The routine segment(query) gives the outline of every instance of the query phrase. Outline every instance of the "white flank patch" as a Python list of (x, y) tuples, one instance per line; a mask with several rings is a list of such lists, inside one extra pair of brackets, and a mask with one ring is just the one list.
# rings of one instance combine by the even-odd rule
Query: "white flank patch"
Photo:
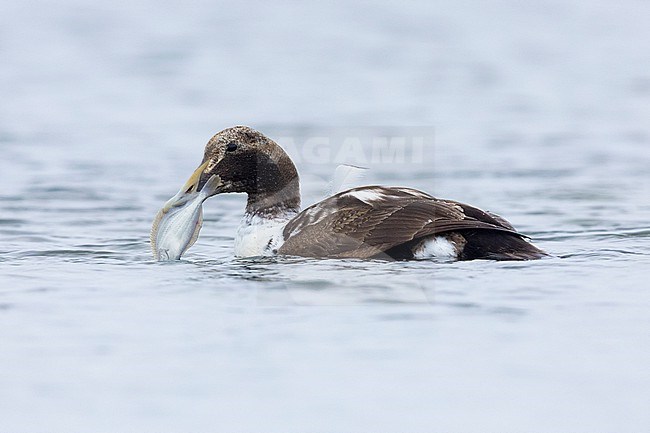
[(458, 255), (456, 245), (443, 236), (437, 236), (428, 239), (418, 246), (414, 253), (414, 259), (429, 259), (433, 258), (446, 259), (457, 259)]
[(295, 215), (293, 213), (285, 217), (270, 219), (258, 216), (245, 215), (238, 227), (234, 243), (234, 250), (235, 256), (240, 257), (267, 256), (275, 255), (278, 249), (284, 242), (283, 230), (288, 221)]
[(368, 188), (358, 190), (353, 190), (345, 194), (347, 196), (351, 196), (356, 198), (364, 203), (369, 204), (374, 201), (382, 200), (386, 196), (382, 192), (376, 189)]

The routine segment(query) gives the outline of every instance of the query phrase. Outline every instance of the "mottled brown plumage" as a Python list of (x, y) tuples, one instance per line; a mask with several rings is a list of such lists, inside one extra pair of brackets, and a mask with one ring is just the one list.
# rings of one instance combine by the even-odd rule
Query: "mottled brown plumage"
[[(435, 235), (449, 235), (449, 240), (458, 246), (460, 255), (468, 242), (462, 235), (476, 230), (493, 232), (496, 240), (513, 237), (523, 242), (515, 242), (517, 249), (509, 251), (510, 258), (537, 258), (542, 252), (522, 239), (510, 224), (501, 218), (467, 205), (452, 201), (437, 199), (423, 192), (407, 188), (367, 186), (340, 193), (308, 208), (287, 224), (284, 230), (285, 241), (278, 251), (282, 254), (319, 257), (341, 257), (368, 258), (374, 257), (412, 258), (412, 254), (395, 248), (402, 246), (416, 247), (421, 241)], [(370, 192), (379, 199), (365, 202), (355, 196), (366, 191)]]

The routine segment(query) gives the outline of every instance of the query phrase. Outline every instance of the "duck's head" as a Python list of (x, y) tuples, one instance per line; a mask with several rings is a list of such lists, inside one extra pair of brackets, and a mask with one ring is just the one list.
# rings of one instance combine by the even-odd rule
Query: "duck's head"
[(259, 208), (275, 205), (299, 208), (300, 204), (299, 179), (295, 166), (284, 150), (272, 140), (261, 133), (247, 126), (236, 126), (222, 130), (213, 136), (206, 145), (202, 162), (192, 174), (177, 196), (181, 201), (185, 195), (200, 191), (208, 197), (223, 193), (239, 192), (248, 194), (248, 207)]

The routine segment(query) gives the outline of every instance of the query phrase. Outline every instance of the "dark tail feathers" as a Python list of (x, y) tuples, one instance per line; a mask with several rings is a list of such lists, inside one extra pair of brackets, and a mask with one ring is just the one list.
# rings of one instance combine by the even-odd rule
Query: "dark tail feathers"
[(467, 230), (460, 232), (467, 242), (458, 259), (463, 260), (485, 259), (496, 260), (529, 260), (538, 259), (549, 255), (527, 241), (517, 234), (490, 230)]

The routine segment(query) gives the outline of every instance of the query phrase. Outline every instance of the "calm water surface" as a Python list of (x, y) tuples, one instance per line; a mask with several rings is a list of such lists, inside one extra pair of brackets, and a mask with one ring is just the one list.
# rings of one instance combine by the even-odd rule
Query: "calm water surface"
[[(509, 1), (417, 3), (399, 7), (383, 2), (322, 5), (121, 2), (102, 5), (70, 0), (59, 2), (13, 2), (0, 15), (0, 297), (0, 431), (5, 432), (470, 432), (641, 432), (650, 429), (650, 273), (650, 74), (646, 2), (544, 2), (527, 5)], [(409, 186), (501, 213), (554, 257), (525, 263), (479, 261), (458, 263), (321, 260), (290, 258), (234, 259), (231, 248), (245, 198), (236, 195), (213, 198), (204, 205), (205, 223), (199, 240), (180, 262), (155, 263), (147, 239), (153, 216), (200, 162), (204, 144), (219, 129), (241, 123), (252, 125), (289, 147), (301, 173), (305, 206), (322, 198), (337, 163), (348, 162), (370, 167), (365, 182)], [(433, 137), (416, 160), (373, 161), (368, 147), (356, 154), (339, 152), (345, 137), (418, 136), (424, 132)], [(300, 145), (308, 137), (329, 138), (316, 159)]]

